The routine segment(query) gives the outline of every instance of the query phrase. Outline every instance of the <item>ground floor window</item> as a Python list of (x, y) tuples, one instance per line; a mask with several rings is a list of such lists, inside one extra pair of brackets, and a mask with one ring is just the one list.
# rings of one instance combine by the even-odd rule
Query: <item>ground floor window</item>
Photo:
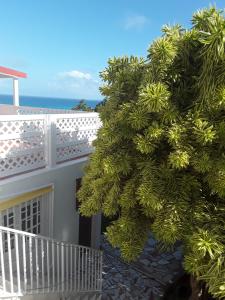
[(27, 202), (21, 205), (20, 213), (21, 221), (21, 227), (22, 231), (31, 232), (29, 233), (40, 234), (41, 232), (41, 228), (40, 230), (41, 224), (41, 202), (40, 204), (41, 199), (39, 198), (38, 198)]
[(52, 196), (53, 198), (52, 192), (49, 192), (37, 197), (32, 198), (26, 201), (14, 206), (1, 211), (0, 214), (0, 222), (1, 226), (3, 226), (20, 230), (35, 234), (39, 234), (47, 236), (51, 236), (52, 224)]
[[(6, 227), (13, 228), (14, 228), (15, 224), (15, 219), (14, 212), (12, 208), (9, 208), (11, 209), (7, 209), (4, 213), (3, 211), (2, 218), (2, 225)], [(7, 233), (4, 233), (3, 238), (4, 251), (7, 252), (8, 252), (8, 244)], [(10, 241), (11, 249), (14, 249), (14, 235), (10, 235)]]
[(12, 208), (9, 209), (5, 210), (7, 211), (3, 211), (2, 216), (3, 216), (2, 225), (6, 227), (13, 228), (14, 228), (14, 212)]

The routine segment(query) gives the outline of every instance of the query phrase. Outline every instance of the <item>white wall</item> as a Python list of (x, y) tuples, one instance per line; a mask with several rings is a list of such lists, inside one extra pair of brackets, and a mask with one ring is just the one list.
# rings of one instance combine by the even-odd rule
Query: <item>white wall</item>
[[(63, 241), (68, 241), (78, 243), (79, 225), (79, 216), (75, 209), (75, 186), (76, 178), (82, 177), (83, 173), (83, 168), (87, 162), (87, 158), (83, 158), (75, 161), (62, 164), (50, 169), (39, 170), (0, 181), (0, 202), (11, 196), (33, 190), (47, 185), (54, 184), (53, 222), (53, 238)], [(99, 245), (101, 219), (100, 215), (93, 218), (92, 229), (92, 247), (97, 248)]]

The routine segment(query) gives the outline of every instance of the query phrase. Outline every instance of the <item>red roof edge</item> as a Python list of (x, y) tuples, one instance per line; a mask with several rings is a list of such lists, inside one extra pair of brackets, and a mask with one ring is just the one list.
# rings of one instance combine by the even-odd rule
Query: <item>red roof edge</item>
[(2, 74), (14, 77), (23, 78), (27, 78), (27, 74), (19, 71), (8, 68), (1, 66), (0, 67), (0, 74)]

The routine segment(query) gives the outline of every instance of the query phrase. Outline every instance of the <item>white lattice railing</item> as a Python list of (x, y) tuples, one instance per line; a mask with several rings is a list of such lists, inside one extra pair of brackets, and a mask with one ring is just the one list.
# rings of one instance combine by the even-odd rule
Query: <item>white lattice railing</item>
[(4, 104), (0, 104), (0, 115), (20, 115), (47, 114), (70, 114), (81, 113), (81, 111), (78, 111), (70, 109), (60, 109), (42, 108), (38, 107), (22, 106), (17, 106)]
[(25, 295), (53, 293), (74, 294), (78, 292), (101, 292), (102, 286), (102, 253), (98, 250), (69, 243), (57, 241), (49, 238), (28, 233), (0, 226), (0, 298), (17, 297)]
[(0, 115), (0, 178), (4, 178), (10, 176), (34, 170), (48, 166), (53, 167), (57, 164), (91, 153), (93, 149), (92, 142), (96, 137), (97, 131), (101, 125), (99, 117), (97, 113), (80, 113), (76, 114), (70, 114), (32, 115)]
[(42, 108), (21, 106), (19, 107), (18, 107), (16, 111), (19, 115), (36, 114), (70, 114), (79, 113), (78, 111), (66, 109), (58, 109)]
[(55, 140), (56, 158), (56, 162), (59, 163), (64, 161), (69, 160), (75, 157), (88, 154), (92, 151), (92, 142), (96, 137), (97, 131), (100, 126), (100, 121), (97, 113), (82, 113), (74, 115), (64, 115), (63, 117), (60, 115), (51, 115), (51, 119), (55, 126), (55, 134), (56, 138)]
[(46, 148), (45, 135), (46, 121), (43, 116), (25, 116), (9, 115), (7, 116), (0, 116), (0, 177), (8, 176), (13, 175), (18, 173), (40, 168), (46, 166)]

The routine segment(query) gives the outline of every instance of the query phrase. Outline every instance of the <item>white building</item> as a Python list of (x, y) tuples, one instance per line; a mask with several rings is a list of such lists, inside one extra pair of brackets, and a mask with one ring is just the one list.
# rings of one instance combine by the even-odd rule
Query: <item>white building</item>
[(0, 299), (99, 299), (101, 293), (102, 253), (98, 250), (100, 236), (101, 216), (95, 216), (90, 218), (80, 217), (77, 209), (76, 194), (89, 155), (93, 150), (91, 144), (101, 123), (97, 113), (87, 113), (62, 110), (42, 109), (19, 106), (18, 78), (25, 78), (26, 74), (0, 66), (0, 77), (13, 79), (13, 93), (14, 105), (0, 105)]

